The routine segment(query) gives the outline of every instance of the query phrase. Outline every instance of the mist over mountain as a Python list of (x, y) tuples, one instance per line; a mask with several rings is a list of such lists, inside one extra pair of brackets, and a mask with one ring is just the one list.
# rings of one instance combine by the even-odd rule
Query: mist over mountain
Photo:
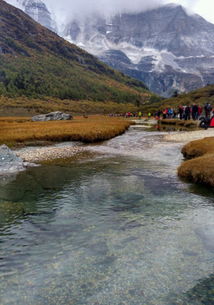
[[(95, 11), (94, 0), (89, 1), (85, 8), (79, 9), (86, 0), (80, 0), (73, 12), (70, 10), (75, 6), (65, 0), (57, 4), (52, 3), (52, 9), (48, 10), (51, 6), (50, 0), (9, 0), (15, 2), (22, 2), (22, 9), (42, 24), (57, 31), (62, 37), (86, 50), (114, 68), (142, 81), (153, 91), (164, 96), (170, 96), (175, 89), (181, 92), (194, 90), (214, 81), (214, 26), (198, 15), (190, 13), (182, 5), (170, 4), (164, 5), (165, 1), (143, 1), (124, 2), (118, 0), (108, 8), (107, 4), (112, 2), (106, 0), (100, 1)], [(29, 6), (43, 8), (40, 12), (41, 17), (33, 13)], [(56, 15), (61, 16), (61, 24), (58, 20), (55, 27), (51, 26), (57, 20)], [(61, 9), (63, 5), (71, 5), (65, 8), (65, 12)], [(53, 7), (55, 4), (55, 12)]]
[(14, 6), (21, 9), (28, 14), (34, 19), (38, 22), (52, 30), (56, 31), (61, 34), (67, 24), (74, 19), (77, 19), (83, 21), (88, 17), (93, 15), (97, 15), (105, 17), (109, 17), (118, 14), (127, 13), (140, 12), (155, 8), (160, 6), (167, 0), (134, 0), (134, 2), (130, 2), (129, 0), (102, 0), (98, 1), (94, 0), (63, 0), (59, 1), (55, 0), (4, 0)]
[(67, 25), (64, 32), (64, 37), (95, 55), (111, 66), (131, 76), (144, 81), (147, 86), (153, 91), (164, 96), (170, 96), (174, 90), (185, 91), (190, 91), (203, 86), (214, 81), (214, 25), (208, 22), (198, 15), (189, 15), (182, 6), (174, 5), (166, 5), (161, 7), (141, 13), (116, 15), (110, 18), (95, 17), (86, 19), (84, 23), (76, 20)]

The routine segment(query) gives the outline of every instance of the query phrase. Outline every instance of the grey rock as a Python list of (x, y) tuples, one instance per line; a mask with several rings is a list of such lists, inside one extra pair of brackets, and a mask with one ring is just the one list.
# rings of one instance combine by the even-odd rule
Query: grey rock
[(72, 119), (72, 115), (63, 113), (64, 112), (57, 111), (56, 112), (52, 112), (47, 114), (35, 115), (37, 116), (32, 117), (32, 121), (47, 121), (64, 120), (70, 120)]
[(1, 145), (0, 148), (0, 173), (1, 175), (4, 174), (12, 173), (24, 170), (25, 168), (24, 164), (22, 159), (16, 156), (16, 154), (5, 145)]
[(53, 19), (52, 18), (51, 14), (46, 5), (43, 1), (39, 0), (26, 0), (22, 2), (25, 7), (25, 12), (29, 15), (35, 20), (44, 26), (55, 32), (57, 31), (57, 27)]

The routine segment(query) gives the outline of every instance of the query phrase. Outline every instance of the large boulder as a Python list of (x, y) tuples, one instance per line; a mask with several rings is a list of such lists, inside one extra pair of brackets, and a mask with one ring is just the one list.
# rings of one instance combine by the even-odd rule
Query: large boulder
[(72, 115), (63, 113), (64, 112), (56, 111), (54, 112), (53, 112), (46, 114), (37, 115), (33, 117), (32, 116), (32, 121), (46, 121), (63, 120), (70, 120), (72, 119)]
[(16, 154), (5, 145), (1, 145), (0, 148), (0, 175), (3, 174), (11, 173), (23, 170), (26, 168), (22, 159), (16, 156)]

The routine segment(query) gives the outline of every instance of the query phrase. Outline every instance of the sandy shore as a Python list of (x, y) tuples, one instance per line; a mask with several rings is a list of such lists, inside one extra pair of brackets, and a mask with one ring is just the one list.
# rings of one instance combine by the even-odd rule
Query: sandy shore
[(194, 140), (201, 139), (207, 137), (214, 137), (214, 129), (208, 129), (206, 130), (200, 130), (194, 131), (180, 132), (172, 134), (168, 134), (164, 136), (164, 140), (169, 141), (178, 142), (182, 142), (186, 143)]
[(84, 151), (86, 151), (81, 147), (74, 146), (76, 147), (68, 146), (65, 146), (61, 147), (43, 147), (30, 149), (30, 148), (26, 150), (16, 151), (16, 155), (22, 158), (24, 162), (37, 163), (47, 160), (52, 160), (62, 158), (69, 158), (75, 155)]

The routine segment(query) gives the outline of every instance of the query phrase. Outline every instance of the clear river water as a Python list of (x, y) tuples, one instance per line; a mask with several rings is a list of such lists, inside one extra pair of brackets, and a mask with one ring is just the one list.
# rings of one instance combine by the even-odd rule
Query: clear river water
[(214, 191), (182, 182), (177, 178), (176, 169), (183, 157), (180, 152), (181, 144), (162, 142), (162, 133), (145, 131), (132, 127), (128, 132), (121, 136), (98, 145), (89, 145), (88, 150), (101, 153), (90, 159), (72, 162), (64, 166), (49, 165), (31, 168), (24, 172), (0, 180), (0, 305), (6, 305), (185, 305), (214, 305)]

